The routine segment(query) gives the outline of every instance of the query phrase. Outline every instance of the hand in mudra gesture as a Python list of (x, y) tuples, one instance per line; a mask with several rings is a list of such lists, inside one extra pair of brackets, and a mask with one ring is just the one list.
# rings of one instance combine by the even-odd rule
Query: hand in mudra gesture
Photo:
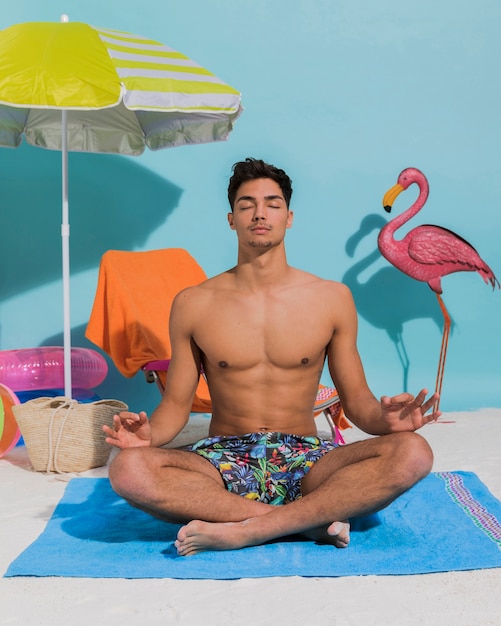
[(133, 447), (143, 447), (151, 445), (151, 429), (147, 414), (143, 411), (136, 413), (125, 411), (114, 415), (113, 420), (113, 428), (103, 424), (102, 429), (107, 436), (105, 440), (107, 443), (121, 449)]
[(390, 432), (415, 431), (428, 423), (437, 421), (441, 414), (441, 411), (435, 409), (439, 396), (436, 392), (427, 400), (427, 389), (422, 389), (415, 397), (411, 394), (406, 392), (393, 397), (383, 396), (381, 399), (381, 403), (383, 418), (388, 425)]

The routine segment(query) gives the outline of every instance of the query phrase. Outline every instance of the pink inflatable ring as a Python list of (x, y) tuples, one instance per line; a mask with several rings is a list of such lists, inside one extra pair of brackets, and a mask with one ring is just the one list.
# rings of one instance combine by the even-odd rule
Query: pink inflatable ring
[[(64, 388), (64, 352), (62, 347), (43, 346), (38, 348), (0, 351), (0, 382), (15, 391), (42, 390)], [(102, 355), (93, 350), (85, 348), (71, 348), (72, 387), (76, 389), (91, 389), (102, 383), (106, 377), (108, 370), (107, 362)]]

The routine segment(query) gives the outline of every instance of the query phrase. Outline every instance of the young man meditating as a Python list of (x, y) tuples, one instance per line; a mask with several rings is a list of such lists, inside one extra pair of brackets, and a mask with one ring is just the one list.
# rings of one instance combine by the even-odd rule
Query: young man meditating
[[(172, 308), (170, 323), (172, 354), (165, 395), (149, 421), (145, 412), (115, 415), (113, 428), (104, 427), (107, 442), (122, 449), (110, 465), (110, 479), (114, 490), (133, 505), (165, 521), (186, 524), (179, 530), (176, 545), (179, 555), (189, 555), (206, 550), (236, 549), (296, 533), (341, 547), (349, 545), (349, 518), (366, 515), (385, 507), (431, 471), (433, 456), (428, 443), (414, 431), (440, 416), (432, 410), (438, 395), (426, 399), (427, 391), (422, 389), (415, 397), (407, 392), (377, 400), (369, 389), (357, 348), (357, 316), (351, 293), (345, 285), (321, 278), (288, 266), (284, 244), (285, 231), (293, 225), (293, 213), (289, 207), (292, 191), (291, 181), (284, 171), (254, 158), (235, 164), (227, 193), (231, 208), (227, 221), (239, 240), (237, 266), (177, 295)], [(378, 437), (339, 447), (330, 441), (317, 438), (313, 407), (325, 359), (346, 415), (359, 428)], [(186, 426), (202, 365), (207, 378), (213, 406), (208, 438), (182, 449), (162, 449)]]

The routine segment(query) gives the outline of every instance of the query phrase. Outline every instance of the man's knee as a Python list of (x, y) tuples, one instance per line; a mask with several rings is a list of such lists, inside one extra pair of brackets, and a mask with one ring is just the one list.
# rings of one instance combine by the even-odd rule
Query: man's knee
[(405, 479), (411, 484), (417, 482), (430, 473), (433, 465), (433, 453), (431, 448), (427, 441), (419, 434), (412, 432), (400, 433), (395, 435), (395, 451), (398, 456), (399, 461), (396, 470), (401, 472), (406, 475)]
[(114, 458), (111, 462), (109, 468), (109, 479), (112, 487), (117, 494), (125, 498), (130, 497), (136, 490), (141, 488), (140, 482), (143, 483), (147, 478), (145, 452), (147, 448), (138, 447), (121, 450)]

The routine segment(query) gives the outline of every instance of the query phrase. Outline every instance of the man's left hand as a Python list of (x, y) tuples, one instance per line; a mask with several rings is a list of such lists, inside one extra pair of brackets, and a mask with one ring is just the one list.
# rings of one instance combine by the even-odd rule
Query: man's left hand
[(390, 432), (414, 431), (431, 422), (436, 422), (442, 413), (438, 410), (434, 409), (439, 399), (439, 394), (435, 393), (428, 399), (426, 399), (428, 391), (423, 389), (414, 397), (412, 394), (405, 392), (392, 397), (385, 396), (381, 397), (382, 418), (387, 425)]

